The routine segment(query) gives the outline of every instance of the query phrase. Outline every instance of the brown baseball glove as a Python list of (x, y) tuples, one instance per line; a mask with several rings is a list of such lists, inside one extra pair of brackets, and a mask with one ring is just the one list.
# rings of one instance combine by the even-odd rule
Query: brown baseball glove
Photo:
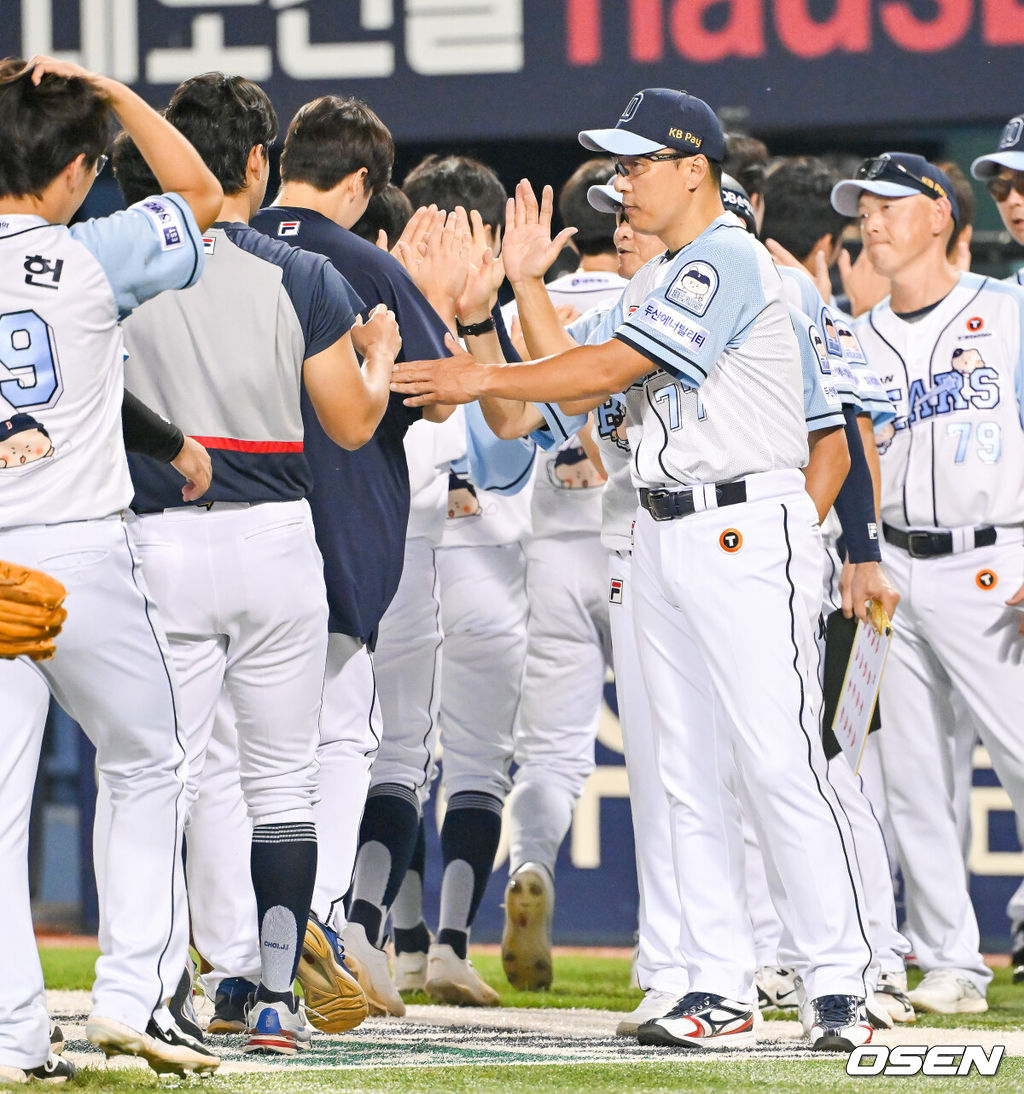
[(36, 661), (52, 658), (55, 651), (54, 641), (66, 617), (66, 612), (61, 605), (67, 592), (60, 582), (43, 572), (0, 560), (0, 657), (11, 658), (25, 655)]

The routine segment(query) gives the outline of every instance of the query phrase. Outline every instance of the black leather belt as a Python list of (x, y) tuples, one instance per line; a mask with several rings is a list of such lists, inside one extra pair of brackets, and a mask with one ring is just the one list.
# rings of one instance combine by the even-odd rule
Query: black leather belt
[[(953, 535), (949, 532), (914, 530), (906, 532), (883, 523), (883, 535), (887, 542), (905, 551), (913, 558), (927, 558), (948, 555), (954, 553)], [(974, 529), (974, 547), (990, 546), (996, 543), (997, 533), (994, 527), (987, 526)]]
[[(654, 520), (661, 521), (678, 519), (698, 512), (694, 502), (694, 490), (689, 488), (675, 491), (639, 488), (640, 505), (650, 513)], [(714, 486), (718, 507), (742, 503), (747, 500), (746, 483), (741, 480)]]

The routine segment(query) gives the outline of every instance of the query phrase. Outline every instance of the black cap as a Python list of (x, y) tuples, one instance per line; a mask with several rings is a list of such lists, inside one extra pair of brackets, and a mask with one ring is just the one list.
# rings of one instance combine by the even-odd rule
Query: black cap
[(1000, 169), (1004, 167), (1016, 171), (1024, 171), (1024, 115), (1017, 115), (1009, 120), (1003, 129), (996, 153), (974, 159), (971, 168), (971, 173), (976, 179), (985, 180), (998, 175)]
[(945, 172), (919, 155), (900, 152), (886, 152), (879, 156), (865, 160), (858, 169), (856, 178), (839, 181), (831, 190), (831, 203), (836, 212), (855, 219), (859, 213), (859, 199), (863, 191), (879, 196), (899, 198), (921, 194), (933, 199), (946, 198), (950, 203), (954, 223), (959, 220), (959, 209), (953, 186)]

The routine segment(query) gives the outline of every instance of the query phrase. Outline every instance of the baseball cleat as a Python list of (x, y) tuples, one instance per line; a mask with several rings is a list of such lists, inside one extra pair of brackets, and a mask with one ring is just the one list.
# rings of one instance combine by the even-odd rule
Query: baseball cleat
[(877, 992), (868, 989), (864, 1004), (866, 1015), (871, 1026), (874, 1030), (893, 1029), (894, 1020), (890, 1013), (887, 1005), (883, 1003)]
[(194, 981), (196, 967), (189, 956), (175, 991), (168, 1005), (172, 1018), (179, 1029), (188, 1036), (201, 1043), (203, 1042), (203, 1031), (199, 1025), (194, 1006)]
[(501, 945), (502, 962), (509, 983), (518, 990), (529, 991), (545, 990), (550, 987), (552, 980), (551, 932), (554, 902), (554, 886), (546, 869), (542, 865), (526, 862), (509, 877), (505, 893), (505, 922)]
[(319, 1030), (330, 1033), (344, 1032), (357, 1026), (368, 1016), (368, 1004), (363, 989), (346, 965), (344, 947), (337, 933), (311, 913), (308, 922), (297, 977), (302, 987), (310, 1022)]
[(278, 1000), (260, 1000), (257, 994), (247, 1012), (247, 1041), (243, 1048), (244, 1052), (295, 1056), (299, 1050), (308, 1048), (311, 1038), (311, 1032), (306, 1020), (304, 1007), (293, 999), (294, 1009), (286, 1002)]
[(399, 992), (421, 992), (425, 990), (428, 960), (428, 953), (423, 951), (403, 951), (396, 952), (393, 960), (394, 978), (396, 987)]
[(933, 969), (927, 973), (916, 989), (908, 993), (908, 998), (915, 1010), (933, 1013), (980, 1013), (988, 1010), (987, 998), (972, 982), (953, 969)]
[(673, 993), (650, 989), (645, 993), (644, 997), (635, 1009), (623, 1017), (618, 1024), (615, 1031), (617, 1036), (635, 1036), (640, 1026), (665, 1015), (675, 1004), (679, 997)]
[(797, 1008), (796, 969), (766, 966), (758, 969), (755, 978), (758, 994), (758, 1005), (762, 1011), (770, 1009), (793, 1009)]
[(811, 1002), (814, 1018), (810, 1033), (812, 1050), (850, 1053), (857, 1047), (868, 1043), (872, 1040), (873, 1030), (865, 1009), (864, 1000), (856, 996), (840, 995), (828, 995), (814, 998)]
[(1014, 984), (1024, 983), (1024, 923), (1016, 923), (1013, 927), (1011, 941), (1012, 952), (1011, 963), (1013, 967), (1013, 980)]
[(206, 1034), (233, 1034), (244, 1033), (246, 1029), (246, 1011), (250, 998), (256, 993), (256, 984), (240, 977), (222, 979), (216, 991), (213, 1015), (207, 1026)]
[(155, 1018), (150, 1019), (145, 1032), (141, 1032), (115, 1020), (93, 1016), (87, 1022), (85, 1031), (87, 1039), (108, 1057), (122, 1055), (142, 1057), (157, 1073), (173, 1073), (183, 1076), (190, 1072), (201, 1073), (214, 1071), (220, 1064), (220, 1058), (202, 1044), (178, 1030), (169, 1019), (169, 1014), (164, 1024), (159, 1026)]
[(886, 1009), (894, 1023), (907, 1024), (915, 1022), (916, 1014), (907, 993), (907, 978), (905, 972), (882, 972), (879, 977), (875, 990), (875, 997), (878, 1004)]
[(53, 1084), (60, 1084), (76, 1077), (77, 1069), (71, 1062), (51, 1053), (47, 1060), (41, 1065), (25, 1069), (9, 1066), (0, 1066), (0, 1085), (19, 1085), (31, 1082), (43, 1082)]
[(690, 992), (676, 1002), (675, 1006), (662, 1016), (640, 1025), (637, 1032), (639, 1044), (682, 1047), (693, 1049), (724, 1050), (751, 1047), (757, 1042), (754, 1031), (755, 1011), (749, 1004), (729, 999), (712, 993)]
[(357, 980), (365, 995), (370, 1014), (401, 1017), (405, 1015), (405, 1005), (391, 977), (387, 956), (384, 951), (372, 945), (367, 938), (364, 926), (358, 923), (350, 923), (345, 927), (343, 938), (345, 948), (346, 964)]
[(446, 944), (432, 943), (428, 956), (425, 989), (428, 996), (439, 1002), (457, 1005), (490, 1007), (499, 1005), (499, 994), (483, 980), (468, 958), (459, 958), (451, 946)]

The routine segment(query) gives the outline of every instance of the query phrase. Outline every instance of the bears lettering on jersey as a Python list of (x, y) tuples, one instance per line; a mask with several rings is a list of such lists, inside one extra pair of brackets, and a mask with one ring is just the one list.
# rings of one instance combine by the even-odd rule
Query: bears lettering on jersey
[(718, 289), (719, 281), (717, 272), (711, 264), (705, 261), (695, 261), (686, 265), (679, 273), (667, 291), (666, 298), (698, 316), (703, 316), (707, 310)]

